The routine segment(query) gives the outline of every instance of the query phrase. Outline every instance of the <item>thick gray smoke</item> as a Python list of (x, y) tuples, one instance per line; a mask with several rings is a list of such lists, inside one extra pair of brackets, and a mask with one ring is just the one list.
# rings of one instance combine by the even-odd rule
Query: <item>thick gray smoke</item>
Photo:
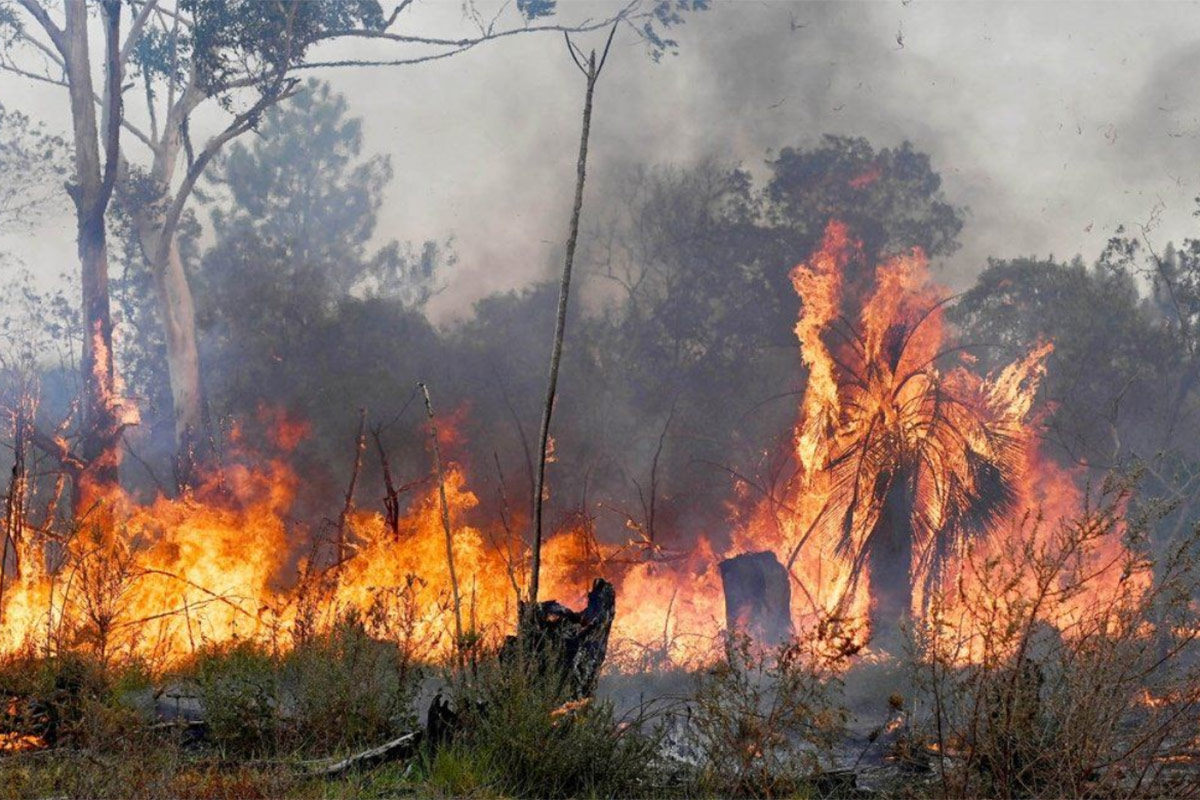
[[(1200, 111), (1191, 74), (1198, 54), (1188, 35), (1200, 11), (1188, 4), (1158, 4), (1150, 15), (1134, 4), (950, 4), (721, 2), (675, 31), (680, 53), (653, 65), (631, 33), (621, 32), (598, 98), (589, 203), (603, 202), (604, 178), (624, 162), (682, 162), (713, 154), (757, 169), (770, 149), (814, 142), (824, 132), (866, 136), (878, 148), (908, 140), (932, 157), (950, 199), (972, 210), (949, 279), (960, 285), (979, 270), (988, 256), (1097, 254), (1118, 225), (1145, 221), (1162, 205), (1160, 237), (1180, 239), (1188, 230), (1197, 177), (1194, 154)], [(399, 177), (382, 227), (420, 238), (455, 233), (462, 257), (458, 276), (432, 307), (437, 316), (461, 314), (480, 293), (521, 284), (544, 271), (563, 236), (576, 143), (580, 85), (560, 39), (549, 35), (509, 43), (450, 62), (395, 73), (395, 91), (380, 91), (380, 76), (346, 72), (332, 79), (367, 119), (368, 146), (392, 154)]]
[[(864, 135), (879, 147), (907, 139), (932, 156), (951, 199), (973, 210), (952, 267), (955, 283), (975, 273), (988, 255), (1046, 254), (1095, 256), (1118, 224), (1157, 219), (1163, 241), (1186, 233), (1197, 180), (1194, 153), (1200, 120), (1193, 75), (1198, 55), (1190, 34), (1200, 13), (1192, 4), (1155, 4), (1150, 14), (1138, 4), (1023, 3), (1014, 4), (746, 2), (719, 2), (672, 31), (680, 52), (654, 65), (632, 31), (622, 30), (598, 99), (590, 203), (617, 165), (627, 162), (686, 162), (711, 153), (757, 167), (768, 150), (813, 141), (825, 132)], [(367, 150), (391, 154), (397, 173), (380, 226), (381, 236), (418, 240), (455, 235), (461, 264), (431, 308), (439, 320), (462, 315), (484, 293), (523, 285), (547, 271), (563, 235), (575, 151), (581, 87), (559, 36), (542, 35), (509, 39), (445, 61), (410, 67), (325, 72), (366, 122)], [(73, 230), (65, 216), (29, 235), (0, 235), (2, 243), (51, 280), (73, 257)], [(0, 99), (54, 125), (65, 125), (64, 103), (48, 88), (0, 74)], [(459, 3), (429, 3), (409, 10), (415, 28), (444, 29), (457, 23)], [(564, 11), (574, 17), (611, 10), (612, 3), (570, 4)], [(356, 42), (354, 55), (384, 54), (388, 45)]]
[[(634, 31), (620, 29), (596, 101), (584, 226), (600, 226), (621, 199), (618, 180), (634, 165), (693, 164), (709, 159), (741, 165), (762, 183), (768, 159), (785, 147), (815, 146), (825, 134), (865, 137), (878, 150), (907, 142), (930, 156), (948, 202), (970, 209), (957, 251), (938, 265), (942, 279), (957, 289), (969, 285), (991, 256), (1048, 255), (1094, 259), (1120, 225), (1149, 224), (1156, 244), (1191, 235), (1197, 180), (1196, 141), (1200, 134), (1200, 93), (1192, 79), (1200, 52), (1190, 38), (1199, 11), (1190, 5), (1088, 4), (796, 3), (719, 2), (670, 31), (679, 51), (654, 64)], [(447, 59), (415, 66), (324, 70), (319, 73), (363, 120), (366, 153), (388, 155), (395, 170), (375, 231), (379, 241), (453, 240), (458, 259), (426, 310), (450, 340), (481, 298), (541, 282), (559, 268), (574, 177), (582, 83), (559, 35), (514, 36)], [(427, 340), (395, 338), (386, 345), (421, 354), (405, 361), (384, 351), (386, 381), (360, 369), (365, 390), (348, 380), (296, 395), (323, 398), (325, 418), (329, 487), (339, 483), (358, 405), (382, 415), (396, 411), (418, 378), (440, 384), (448, 406), (466, 402), (478, 422), (479, 472), (490, 475), (488, 447), (500, 450), (515, 484), (524, 466), (513, 418), (535, 431), (550, 318), (533, 320), (528, 309), (548, 311), (553, 299), (546, 291), (502, 329), (512, 340), (485, 342), (473, 356), (445, 356), (432, 331), (412, 325)], [(560, 421), (578, 427), (576, 461), (580, 491), (618, 484), (633, 498), (633, 480), (643, 481), (668, 411), (635, 394), (586, 407), (597, 416)], [(75, 262), (73, 225), (65, 203), (38, 228), (0, 234), (0, 254), (11, 250), (49, 285)], [(49, 90), (0, 73), (2, 102), (63, 128), (67, 103)], [(776, 382), (729, 413), (744, 414), (766, 395), (794, 389), (801, 377), (791, 348), (771, 355)], [(460, 4), (430, 2), (407, 11), (415, 29), (441, 30), (462, 20)], [(697, 484), (697, 459), (680, 452), (673, 467), (718, 504), (730, 476), (710, 469)], [(389, 42), (330, 46), (328, 57), (387, 58)], [(613, 12), (613, 3), (560, 3), (573, 20)], [(568, 365), (563, 379), (578, 396), (590, 392), (584, 367)], [(201, 140), (222, 121), (213, 113), (195, 118), (192, 135)], [(410, 420), (411, 473), (424, 469), (415, 421)], [(599, 31), (578, 41), (585, 48), (604, 44)], [(773, 408), (785, 430), (792, 412), (782, 404)], [(208, 362), (207, 368), (223, 375), (240, 365)], [(699, 442), (707, 431), (687, 428), (678, 434)], [(678, 386), (681, 394), (703, 394), (706, 386)], [(496, 374), (499, 355), (508, 357), (509, 374)], [(747, 435), (751, 448), (768, 448), (771, 442)], [(777, 254), (780, 262), (806, 256), (798, 252)], [(581, 281), (584, 295), (604, 283)], [(345, 367), (339, 351), (329, 362)]]

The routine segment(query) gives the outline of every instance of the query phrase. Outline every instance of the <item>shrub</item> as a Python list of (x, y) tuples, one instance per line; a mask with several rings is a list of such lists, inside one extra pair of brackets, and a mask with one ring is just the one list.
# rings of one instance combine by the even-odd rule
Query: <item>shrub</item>
[(188, 673), (197, 688), (204, 710), (204, 716), (211, 741), (224, 751), (239, 755), (261, 755), (273, 751), (278, 741), (279, 719), (278, 685), (275, 659), (258, 645), (247, 640), (232, 640), (227, 643), (204, 646), (192, 660)]
[[(1194, 663), (1197, 632), (1189, 600), (1200, 583), (1194, 557), (1199, 540), (1194, 534), (1156, 561), (1149, 557), (1141, 535), (1158, 511), (1152, 508), (1126, 520), (1130, 484), (1114, 480), (1075, 518), (1045, 532), (1037, 518), (1016, 533), (1000, 553), (970, 556), (966, 567), (979, 591), (962, 587), (933, 594), (928, 624), (920, 639), (915, 667), (928, 704), (925, 733), (938, 756), (933, 760), (944, 796), (1073, 797), (1133, 794), (1155, 784), (1161, 792), (1173, 763), (1192, 739), (1200, 718), (1200, 685)], [(1130, 549), (1114, 557), (1110, 545), (1123, 530)]]
[(0, 729), (40, 737), (51, 745), (72, 745), (86, 747), (109, 744), (144, 723), (142, 712), (126, 700), (132, 691), (149, 687), (149, 676), (141, 662), (105, 665), (94, 657), (74, 653), (45, 657), (26, 649), (5, 656), (0, 663)]
[(593, 698), (573, 700), (557, 676), (540, 671), (530, 662), (547, 663), (541, 659), (525, 659), (518, 650), (505, 661), (489, 656), (452, 683), (452, 696), (462, 727), (447, 758), (469, 764), (471, 778), (489, 777), (496, 792), (519, 797), (622, 797), (642, 794), (652, 773), (657, 749), (657, 739), (637, 721), (617, 721), (610, 704)]
[(240, 755), (261, 755), (278, 750), (329, 753), (346, 748), (379, 743), (416, 727), (411, 706), (420, 674), (409, 653), (395, 642), (372, 637), (364, 620), (352, 611), (336, 619), (329, 628), (308, 634), (285, 653), (276, 653), (259, 644), (245, 640), (207, 646), (194, 657), (184, 674), (197, 686), (211, 740), (224, 751)]
[(690, 702), (691, 720), (702, 741), (703, 761), (698, 778), (701, 792), (721, 795), (767, 797), (804, 791), (815, 773), (829, 765), (832, 747), (847, 718), (838, 701), (840, 683), (833, 668), (842, 658), (821, 653), (817, 640), (799, 640), (775, 650), (763, 650), (746, 637), (731, 635), (725, 660), (698, 676), (696, 688)]
[(359, 615), (351, 613), (339, 620), (331, 630), (311, 636), (283, 657), (280, 669), (280, 682), (290, 700), (287, 724), (298, 746), (328, 751), (347, 746), (377, 743), (417, 727), (412, 707), (419, 672), (404, 649), (394, 642), (378, 640), (369, 635)]

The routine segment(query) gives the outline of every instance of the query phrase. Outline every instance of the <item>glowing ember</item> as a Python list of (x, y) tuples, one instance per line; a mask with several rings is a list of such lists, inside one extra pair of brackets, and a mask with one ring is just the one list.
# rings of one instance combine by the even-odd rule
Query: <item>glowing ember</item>
[(46, 742), (40, 737), (12, 732), (0, 732), (0, 752), (24, 752), (42, 749), (46, 747)]

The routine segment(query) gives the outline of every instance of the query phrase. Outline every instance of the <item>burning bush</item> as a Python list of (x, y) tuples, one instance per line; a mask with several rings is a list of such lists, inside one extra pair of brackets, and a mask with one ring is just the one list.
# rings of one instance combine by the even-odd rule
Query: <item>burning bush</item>
[[(1046, 521), (1035, 518), (997, 550), (970, 555), (966, 565), (978, 580), (956, 582), (935, 592), (926, 624), (918, 630), (915, 667), (924, 695), (925, 734), (935, 757), (943, 796), (1076, 797), (1136, 793), (1150, 786), (1173, 793), (1171, 769), (1192, 750), (1200, 717), (1200, 674), (1196, 657), (1198, 632), (1190, 599), (1200, 584), (1196, 559), (1200, 530), (1157, 559), (1148, 557), (1141, 537), (1160, 510), (1154, 507), (1127, 517), (1131, 483), (1111, 480), (1076, 518), (1059, 523), (1048, 537), (1042, 533)], [(1106, 544), (1122, 524), (1132, 546), (1115, 557)]]

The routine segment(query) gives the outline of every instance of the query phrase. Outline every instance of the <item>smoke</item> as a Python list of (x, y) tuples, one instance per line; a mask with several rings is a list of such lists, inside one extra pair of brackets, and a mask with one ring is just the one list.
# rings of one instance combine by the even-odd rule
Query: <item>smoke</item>
[[(625, 163), (687, 163), (711, 155), (759, 169), (769, 150), (815, 142), (824, 132), (866, 136), (878, 148), (909, 140), (932, 157), (950, 199), (972, 210), (961, 249), (941, 277), (959, 288), (992, 256), (1039, 254), (1095, 256), (1119, 224), (1145, 220), (1162, 201), (1163, 238), (1185, 235), (1196, 176), (1188, 131), (1200, 130), (1187, 63), (1196, 55), (1185, 34), (1195, 10), (1185, 5), (1156, 6), (1152, 15), (1125, 4), (942, 4), (913, 3), (718, 3), (672, 32), (680, 51), (654, 65), (630, 31), (620, 31), (598, 92), (588, 204), (603, 203), (606, 177)], [(379, 91), (380, 74), (344, 71), (332, 80), (367, 121), (368, 148), (391, 153), (399, 172), (382, 227), (422, 240), (454, 231), (461, 258), (456, 276), (430, 309), (441, 322), (470, 312), (470, 303), (489, 292), (517, 287), (548, 273), (565, 233), (577, 140), (582, 87), (560, 37), (532, 36), (441, 63), (394, 72), (395, 91)], [(581, 44), (600, 47), (599, 34)]]
[[(960, 250), (937, 265), (939, 279), (955, 288), (966, 287), (991, 256), (1097, 254), (1119, 225), (1154, 220), (1158, 239), (1179, 239), (1191, 232), (1191, 198), (1196, 192), (1195, 140), (1200, 134), (1200, 92), (1190, 79), (1200, 52), (1190, 41), (1192, 6), (1103, 4), (788, 3), (720, 2), (671, 31), (679, 52), (654, 63), (633, 31), (619, 30), (596, 100), (584, 225), (596, 225), (620, 198), (617, 176), (637, 164), (692, 164), (711, 158), (742, 165), (761, 180), (767, 157), (785, 147), (814, 145), (825, 134), (863, 136), (879, 149), (908, 141), (931, 157), (949, 202), (970, 208)], [(338, 69), (320, 73), (364, 120), (365, 153), (389, 154), (395, 171), (377, 227), (379, 241), (454, 240), (458, 260), (427, 309), (433, 323), (461, 338), (477, 332), (453, 325), (471, 319), (477, 302), (498, 292), (527, 289), (559, 269), (573, 186), (583, 85), (559, 35), (516, 36), (438, 62), (394, 68)], [(341, 402), (343, 416), (326, 420), (320, 455), (329, 468), (319, 483), (339, 492), (358, 405), (389, 412), (400, 406), (417, 379), (431, 380), (447, 413), (468, 401), (480, 422), (469, 434), (484, 448), (499, 448), (515, 485), (522, 460), (513, 417), (535, 431), (553, 294), (544, 291), (524, 311), (543, 316), (510, 320), (503, 337), (468, 361), (447, 364), (434, 334), (415, 319), (391, 320), (400, 335), (384, 344), (422, 356), (394, 356), (385, 374), (320, 386), (328, 409)], [(560, 455), (578, 465), (606, 464), (584, 478), (585, 488), (629, 486), (632, 475), (642, 482), (665, 418), (615, 398), (587, 419), (558, 418), (596, 449)], [(73, 227), (66, 202), (38, 230), (0, 239), (48, 282), (74, 260)], [(0, 75), (0, 95), (10, 105), (65, 130), (65, 98)], [(406, 13), (415, 27), (432, 30), (462, 22), (460, 4), (426, 2)], [(331, 45), (328, 56), (387, 57), (389, 42)], [(794, 352), (775, 354), (782, 391), (799, 379)], [(693, 491), (721, 494), (729, 476), (708, 470), (703, 483), (691, 475)], [(210, 109), (192, 121), (193, 138), (201, 140), (223, 123)], [(563, 382), (580, 395), (590, 390), (583, 367), (567, 364)], [(423, 470), (420, 436), (412, 429), (403, 442), (413, 454), (406, 478)], [(611, 3), (560, 4), (575, 18), (612, 12)], [(517, 348), (525, 354), (505, 361), (513, 374), (496, 377), (498, 357)], [(603, 31), (578, 39), (583, 48), (603, 46)], [(327, 364), (353, 372), (331, 347)], [(482, 452), (476, 471), (488, 475), (491, 452)], [(209, 363), (210, 369), (233, 371), (237, 364)], [(626, 454), (623, 462), (604, 462), (614, 451)], [(793, 414), (776, 408), (785, 427)], [(362, 329), (373, 321), (363, 310)]]
[[(1197, 176), (1193, 154), (1200, 116), (1192, 74), (1199, 53), (1188, 36), (1197, 11), (1190, 4), (1156, 4), (1151, 14), (1133, 4), (948, 4), (917, 1), (880, 3), (720, 2), (670, 32), (680, 49), (655, 65), (634, 33), (621, 29), (598, 94), (589, 205), (601, 201), (605, 175), (627, 162), (689, 162), (710, 154), (758, 168), (769, 149), (814, 142), (823, 132), (863, 135), (879, 148), (907, 139), (932, 156), (950, 199), (973, 210), (959, 251), (942, 278), (961, 287), (980, 269), (987, 256), (1044, 255), (1094, 257), (1118, 225), (1157, 218), (1160, 238), (1180, 239), (1188, 231)], [(380, 226), (379, 237), (421, 241), (455, 235), (461, 263), (430, 311), (439, 322), (469, 314), (472, 302), (492, 292), (523, 286), (552, 270), (565, 231), (577, 141), (582, 87), (560, 36), (540, 35), (514, 37), (439, 62), (395, 68), (334, 70), (324, 73), (366, 120), (367, 151), (391, 154), (397, 173)], [(64, 211), (28, 235), (4, 235), (3, 244), (51, 280), (73, 257), (73, 229)], [(65, 99), (6, 73), (0, 79), (4, 102), (66, 131)], [(406, 11), (407, 25), (424, 31), (462, 27), (460, 5), (430, 3)], [(330, 47), (330, 55), (386, 56), (389, 42), (360, 42)], [(586, 3), (563, 9), (578, 18), (612, 11), (611, 3)], [(217, 114), (196, 115), (193, 135), (200, 139), (221, 122)], [(602, 32), (579, 40), (584, 47), (602, 46)]]

